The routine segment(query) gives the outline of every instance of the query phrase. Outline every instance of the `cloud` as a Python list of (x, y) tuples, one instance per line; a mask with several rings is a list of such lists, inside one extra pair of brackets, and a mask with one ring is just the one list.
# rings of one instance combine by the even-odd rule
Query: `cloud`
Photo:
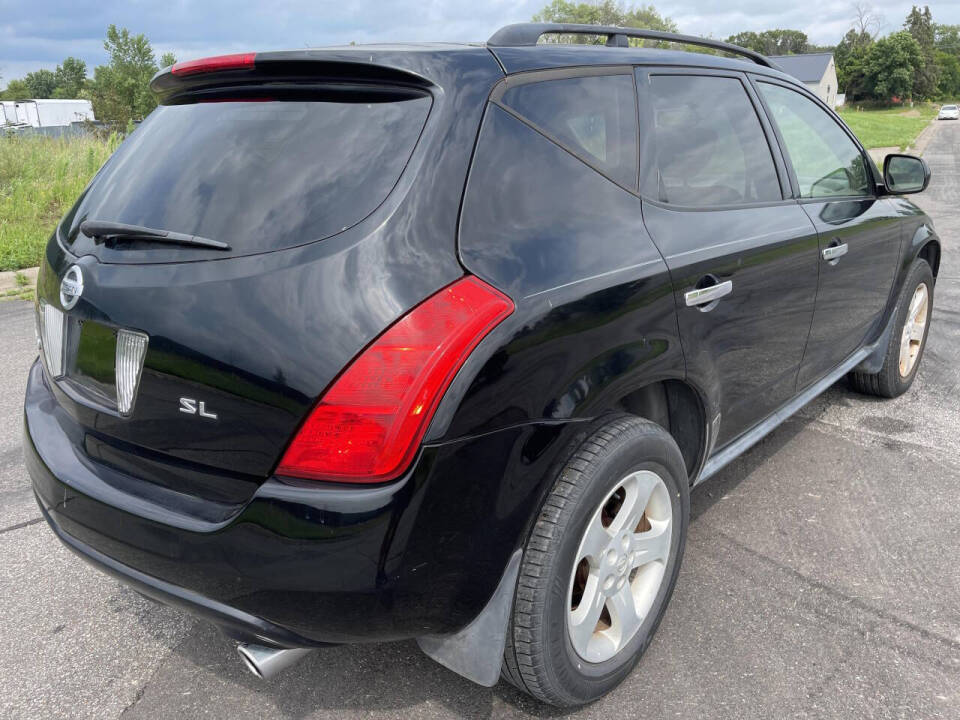
[[(88, 71), (107, 60), (102, 44), (107, 25), (111, 23), (148, 36), (157, 54), (171, 50), (181, 59), (241, 50), (268, 50), (350, 43), (416, 41), (483, 41), (503, 24), (528, 20), (548, 0), (430, 0), (342, 1), (322, 0), (281, 0), (270, 4), (257, 0), (45, 0), (31, 3), (20, 0), (0, 0), (0, 73), (3, 83), (41, 67), (52, 68), (66, 56), (74, 55), (88, 62)], [(775, 5), (766, 0), (748, 0), (733, 8), (727, 0), (683, 0), (669, 4), (655, 3), (659, 11), (673, 18), (683, 32), (724, 38), (738, 31), (789, 28), (804, 30), (815, 44), (834, 44), (852, 23), (852, 4), (813, 0), (801, 4)], [(886, 19), (885, 31), (898, 30), (911, 4), (882, 0), (873, 4)], [(951, 2), (932, 7), (936, 22), (960, 23), (960, 3)]]
[[(853, 2), (833, 2), (818, 0), (794, 4), (774, 4), (766, 0), (748, 0), (731, 9), (729, 3), (710, 0), (671, 3), (668, 13), (685, 32), (722, 38), (743, 30), (761, 30), (778, 28), (803, 30), (814, 44), (835, 45), (854, 22)], [(874, 11), (882, 16), (884, 21), (882, 29), (884, 33), (901, 29), (903, 21), (913, 5), (909, 3), (882, 0), (870, 4)], [(951, 24), (960, 23), (960, 4), (952, 2), (931, 6), (935, 22)]]

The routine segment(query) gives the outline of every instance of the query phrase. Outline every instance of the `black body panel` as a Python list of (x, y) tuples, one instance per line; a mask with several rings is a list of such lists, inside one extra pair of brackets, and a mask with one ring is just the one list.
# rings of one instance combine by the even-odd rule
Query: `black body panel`
[[(719, 423), (715, 424), (717, 447), (725, 444), (786, 402), (796, 392), (796, 379), (810, 327), (817, 287), (817, 235), (802, 209), (794, 202), (758, 208), (679, 211), (645, 202), (644, 215), (652, 236), (663, 253), (672, 275), (689, 381), (712, 391), (707, 394), (716, 406), (711, 421), (719, 414)], [(705, 275), (733, 283), (733, 292), (709, 310), (685, 306), (684, 293), (694, 289)]]
[(804, 202), (802, 206), (818, 229), (820, 252), (833, 245), (842, 243), (848, 246), (848, 253), (832, 263), (819, 257), (820, 275), (816, 309), (798, 381), (801, 389), (828, 372), (875, 335), (881, 326), (900, 256), (902, 231), (896, 208), (896, 201), (885, 198)]

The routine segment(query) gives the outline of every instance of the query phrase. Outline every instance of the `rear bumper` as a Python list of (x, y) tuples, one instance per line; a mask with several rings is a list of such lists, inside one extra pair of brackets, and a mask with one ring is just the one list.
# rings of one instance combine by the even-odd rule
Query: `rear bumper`
[(37, 496), (43, 516), (58, 539), (71, 550), (101, 571), (111, 575), (141, 593), (161, 603), (182, 608), (195, 615), (215, 623), (226, 632), (240, 640), (249, 641), (256, 640), (289, 647), (299, 647), (311, 645), (315, 643), (284, 628), (224, 604), (151, 576), (118, 562), (72, 536), (62, 529), (42, 500)]
[(525, 425), (459, 441), (425, 447), (411, 471), (401, 480), (382, 487), (296, 486), (271, 477), (227, 520), (220, 520), (202, 501), (125, 474), (89, 457), (83, 450), (94, 430), (82, 428), (57, 404), (38, 363), (30, 372), (25, 404), (25, 459), (43, 515), (62, 542), (96, 566), (158, 601), (182, 607), (213, 622), (238, 639), (289, 647), (398, 639), (455, 632), (471, 621), (489, 600), (532, 515), (555, 443), (566, 441), (564, 424)]

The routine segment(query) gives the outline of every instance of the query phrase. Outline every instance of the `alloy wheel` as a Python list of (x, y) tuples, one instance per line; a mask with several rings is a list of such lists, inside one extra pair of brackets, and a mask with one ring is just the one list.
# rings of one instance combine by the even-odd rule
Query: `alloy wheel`
[(636, 635), (652, 607), (663, 580), (670, 551), (672, 528), (672, 511), (671, 496), (662, 478), (654, 472), (644, 470), (631, 473), (623, 478), (596, 509), (589, 521), (580, 542), (570, 581), (567, 627), (572, 647), (583, 660), (596, 663), (611, 659)]
[(924, 338), (928, 317), (929, 293), (926, 283), (921, 283), (916, 289), (910, 303), (901, 338), (899, 358), (899, 370), (901, 377), (908, 377), (912, 371), (919, 355)]

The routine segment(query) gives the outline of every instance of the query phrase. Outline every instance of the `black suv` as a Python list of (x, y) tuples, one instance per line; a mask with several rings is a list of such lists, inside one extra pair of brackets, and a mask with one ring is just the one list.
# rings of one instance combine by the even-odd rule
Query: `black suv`
[[(930, 172), (919, 158), (889, 155), (882, 174), (832, 110), (760, 54), (709, 40), (623, 28), (525, 24), (503, 28), (484, 45), (410, 45), (242, 54), (176, 64), (151, 80), (161, 104), (107, 162), (60, 224), (46, 249), (38, 289), (37, 319), (42, 359), (31, 370), (25, 403), (25, 458), (43, 514), (58, 537), (81, 556), (147, 595), (204, 616), (237, 640), (250, 669), (264, 677), (322, 645), (415, 638), (428, 655), (479, 684), (494, 685), (500, 676), (548, 703), (572, 705), (596, 699), (624, 679), (653, 637), (677, 579), (687, 526), (690, 491), (842, 376), (863, 392), (892, 398), (914, 381), (928, 328), (941, 247), (928, 217), (900, 195), (925, 189)], [(607, 44), (537, 43), (544, 36), (599, 35)], [(664, 49), (668, 43), (704, 46), (742, 58)]]

